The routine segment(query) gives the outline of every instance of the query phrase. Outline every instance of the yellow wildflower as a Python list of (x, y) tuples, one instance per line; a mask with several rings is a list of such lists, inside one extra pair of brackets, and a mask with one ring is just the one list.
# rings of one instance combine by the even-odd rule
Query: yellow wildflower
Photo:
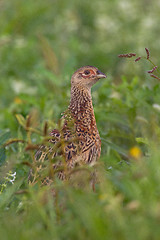
[(142, 156), (142, 152), (140, 148), (136, 146), (135, 146), (133, 147), (129, 150), (129, 152), (130, 156), (135, 159), (137, 160), (138, 159)]
[(22, 100), (18, 97), (15, 97), (14, 99), (14, 103), (18, 104), (22, 104)]

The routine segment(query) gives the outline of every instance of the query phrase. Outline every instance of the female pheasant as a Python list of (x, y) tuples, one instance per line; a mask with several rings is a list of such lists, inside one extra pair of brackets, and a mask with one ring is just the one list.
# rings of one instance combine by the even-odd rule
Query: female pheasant
[[(91, 88), (98, 80), (102, 78), (106, 78), (106, 75), (99, 71), (96, 67), (90, 66), (84, 66), (79, 69), (72, 75), (71, 80), (71, 99), (67, 111), (64, 112), (62, 118), (63, 124), (60, 130), (55, 129), (50, 132), (51, 139), (49, 141), (52, 145), (49, 147), (42, 145), (35, 155), (35, 159), (39, 162), (39, 169), (36, 171), (39, 176), (42, 168), (42, 164), (44, 164), (44, 160), (49, 160), (52, 165), (52, 174), (50, 173), (48, 178), (43, 179), (43, 184), (49, 183), (52, 175), (54, 171), (57, 172), (58, 177), (63, 180), (66, 179), (66, 171), (69, 171), (78, 165), (89, 164), (93, 165), (99, 158), (101, 153), (101, 142), (99, 134), (96, 124), (96, 122), (92, 102), (91, 92)], [(36, 177), (32, 173), (32, 182), (36, 181)], [(55, 162), (54, 164), (54, 159), (59, 159)]]

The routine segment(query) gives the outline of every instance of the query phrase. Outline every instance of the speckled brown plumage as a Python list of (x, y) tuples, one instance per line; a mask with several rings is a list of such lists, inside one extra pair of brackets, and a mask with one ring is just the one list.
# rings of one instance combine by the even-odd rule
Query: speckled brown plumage
[[(71, 82), (71, 98), (69, 106), (66, 112), (64, 112), (62, 118), (63, 124), (60, 130), (55, 129), (49, 133), (52, 138), (48, 141), (53, 143), (53, 147), (41, 146), (37, 152), (35, 156), (36, 161), (40, 162), (38, 171), (42, 169), (42, 165), (46, 159), (53, 159), (58, 156), (63, 156), (65, 160), (59, 160), (52, 164), (53, 168), (53, 171), (61, 167), (62, 169), (57, 174), (60, 179), (64, 180), (67, 177), (63, 168), (68, 171), (78, 165), (89, 164), (93, 165), (99, 158), (101, 153), (101, 142), (99, 134), (96, 124), (96, 122), (92, 102), (91, 92), (91, 88), (98, 80), (102, 78), (106, 78), (105, 74), (101, 73), (96, 67), (86, 66), (79, 69), (72, 75)], [(45, 184), (50, 182), (50, 177), (43, 179), (43, 183)], [(36, 181), (36, 178), (32, 177), (33, 181)]]

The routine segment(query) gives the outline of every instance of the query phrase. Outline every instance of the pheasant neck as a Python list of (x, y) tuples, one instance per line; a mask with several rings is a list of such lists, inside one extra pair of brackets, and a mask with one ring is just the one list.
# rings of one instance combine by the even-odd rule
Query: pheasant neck
[(76, 121), (78, 123), (82, 122), (85, 124), (82, 124), (87, 126), (89, 125), (96, 126), (96, 124), (93, 107), (92, 103), (91, 90), (90, 88), (85, 88), (81, 86), (72, 86), (71, 89), (71, 99), (69, 107), (69, 111), (70, 110), (72, 115)]

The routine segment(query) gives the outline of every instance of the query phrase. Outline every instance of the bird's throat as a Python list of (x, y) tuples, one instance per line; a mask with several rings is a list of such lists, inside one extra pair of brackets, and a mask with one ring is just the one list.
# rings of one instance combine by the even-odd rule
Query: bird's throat
[(83, 86), (72, 86), (71, 89), (71, 99), (69, 107), (69, 109), (71, 112), (71, 113), (77, 124), (81, 124), (83, 121), (84, 126), (88, 127), (91, 125), (96, 125), (96, 124), (93, 107), (92, 103), (91, 90), (92, 89), (81, 87)]

